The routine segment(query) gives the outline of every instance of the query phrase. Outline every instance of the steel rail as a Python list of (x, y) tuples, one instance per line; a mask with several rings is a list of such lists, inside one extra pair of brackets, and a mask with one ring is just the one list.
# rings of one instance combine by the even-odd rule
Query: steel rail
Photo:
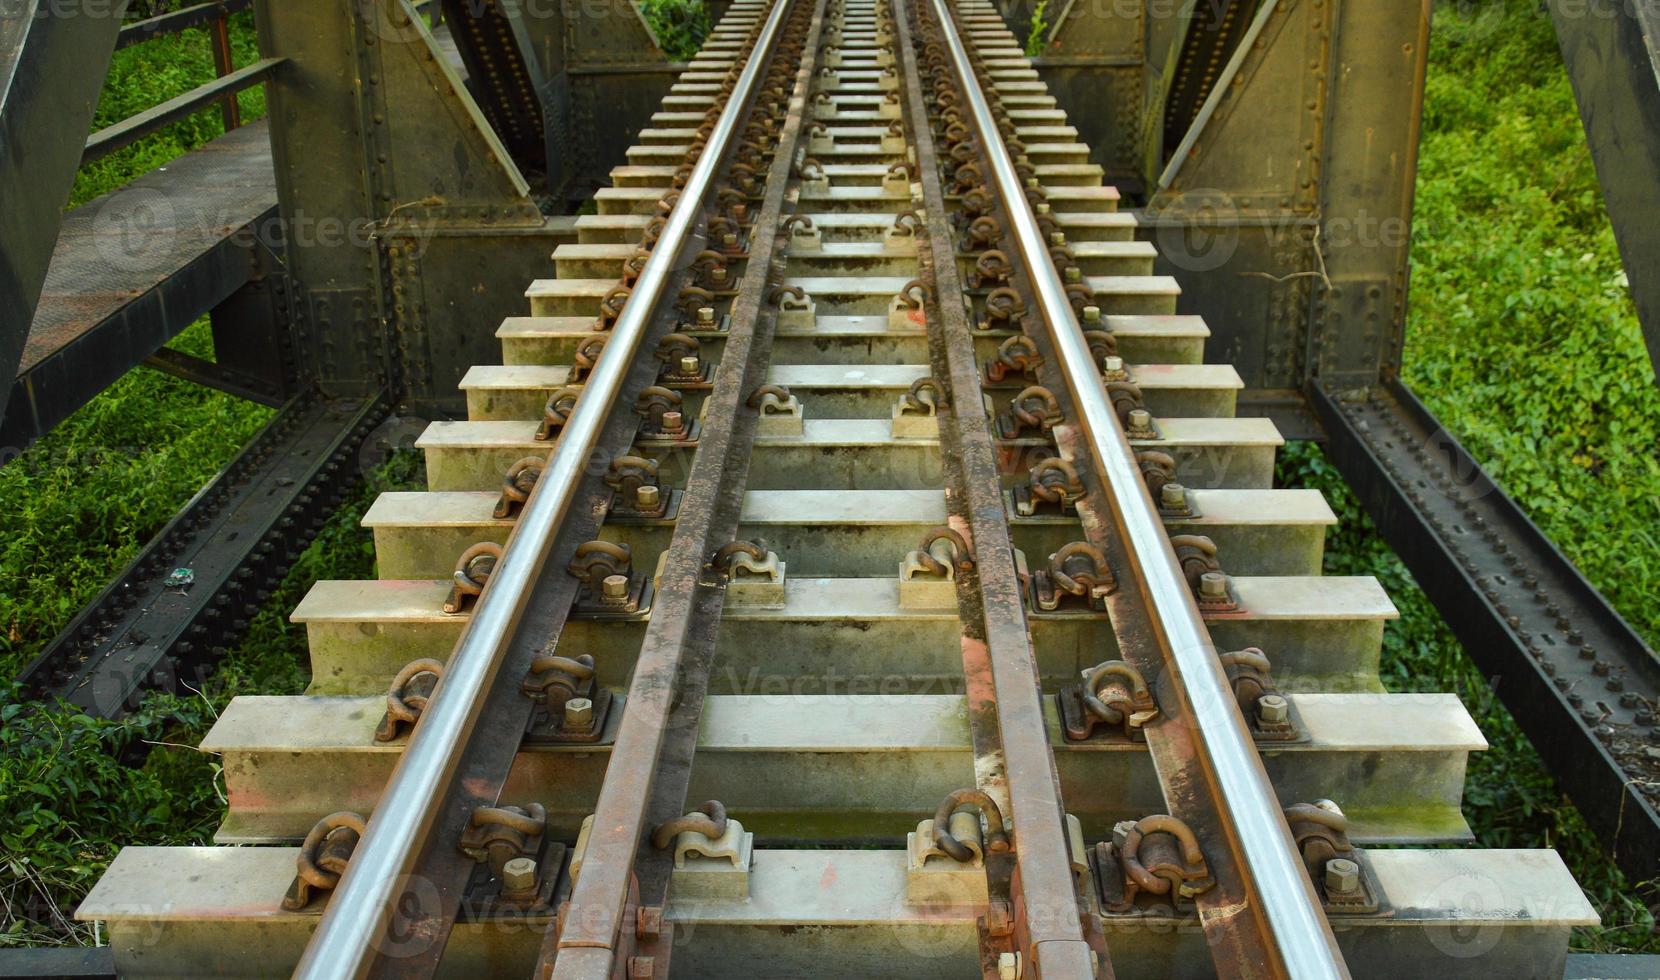
[(1217, 789), (1219, 816), (1226, 835), (1239, 852), (1279, 962), (1252, 966), (1299, 978), (1345, 978), (1349, 973), (1292, 839), (1280, 805), (1246, 729), (1211, 640), (1135, 459), (1133, 450), (1116, 417), (1018, 175), (945, 0), (930, 0), (991, 171), (990, 177), (1008, 213), (1019, 258), (1032, 281), (1039, 308), (1113, 506), (1125, 544), (1138, 573), (1133, 576), (1151, 608), (1155, 630), (1172, 678), (1184, 686), (1191, 716), (1173, 721), (1194, 729), (1201, 758)]
[[(660, 571), (658, 598), (635, 662), (624, 713), (606, 767), (578, 877), (562, 915), (544, 936), (535, 977), (588, 979), (612, 977), (626, 938), (628, 905), (661, 909), (667, 900), (672, 854), (640, 847), (650, 828), (684, 812), (726, 591), (699, 586), (710, 553), (736, 536), (746, 490), (758, 415), (744, 410), (744, 399), (764, 381), (778, 312), (768, 302), (780, 234), (779, 222), (804, 121), (807, 91), (815, 66), (820, 23), (812, 25), (800, 57), (759, 207), (755, 210), (744, 275), (730, 308), (732, 322), (704, 410), (704, 429), (685, 483), (681, 510)], [(659, 971), (672, 970), (672, 930), (666, 930), (633, 953), (652, 956)], [(793, 15), (794, 0), (778, 0), (773, 10), (782, 24)], [(826, 0), (802, 0), (819, 22)], [(758, 57), (772, 53), (757, 45)]]
[(576, 492), (576, 488), (671, 275), (685, 264), (679, 261), (777, 34), (788, 0), (777, 0), (727, 103), (638, 278), (518, 520), (420, 720), (402, 754), (293, 976), (310, 980), (367, 975), (413, 865), (441, 811), (502, 660)]
[(938, 366), (934, 375), (948, 384), (950, 409), (941, 411), (941, 451), (946, 460), (951, 511), (965, 523), (976, 555), (972, 610), (964, 605), (965, 639), (963, 646), (968, 711), (977, 757), (983, 752), (992, 760), (979, 787), (1007, 797), (1008, 813), (1019, 837), (1014, 852), (1020, 896), (1012, 905), (1022, 920), (1025, 952), (1036, 974), (1052, 980), (1083, 977), (1110, 980), (1114, 976), (1099, 922), (1091, 913), (1080, 914), (1056, 760), (1051, 744), (1040, 680), (1015, 564), (990, 421), (978, 407), (985, 402), (974, 344), (939, 165), (940, 160), (927, 112), (928, 97), (913, 41), (910, 0), (891, 0), (907, 116), (929, 233), (918, 249), (934, 288), (927, 325)]

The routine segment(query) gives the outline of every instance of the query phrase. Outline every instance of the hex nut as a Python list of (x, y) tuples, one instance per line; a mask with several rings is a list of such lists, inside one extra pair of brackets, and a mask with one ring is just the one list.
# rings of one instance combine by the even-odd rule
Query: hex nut
[(1228, 594), (1228, 581), (1226, 576), (1219, 572), (1205, 572), (1200, 579), (1200, 594), (1207, 598), (1226, 598)]
[(999, 955), (998, 964), (998, 972), (999, 980), (1018, 980), (1021, 972), (1021, 955), (1017, 952), (1004, 952)]
[(629, 587), (629, 580), (627, 576), (619, 574), (606, 576), (602, 582), (602, 597), (609, 599), (619, 599), (624, 598), (628, 595)]
[(656, 485), (642, 484), (636, 489), (635, 496), (636, 507), (642, 510), (650, 510), (656, 508), (660, 500), (660, 489)]
[(1175, 482), (1168, 482), (1161, 487), (1160, 500), (1161, 505), (1167, 509), (1184, 509), (1186, 505), (1186, 490), (1182, 484)]
[(519, 857), (508, 860), (503, 866), (502, 877), (503, 890), (513, 892), (527, 892), (535, 888), (537, 875), (538, 865), (534, 859), (526, 857)]
[(566, 701), (564, 707), (564, 727), (574, 729), (583, 729), (591, 727), (593, 723), (593, 702), (587, 698), (575, 697)]
[(1288, 720), (1289, 712), (1289, 704), (1286, 698), (1277, 694), (1267, 694), (1258, 698), (1256, 704), (1258, 716), (1261, 722), (1268, 724), (1282, 724)]
[(1328, 894), (1341, 895), (1353, 895), (1360, 890), (1360, 867), (1355, 861), (1339, 858), (1335, 858), (1327, 861), (1324, 870), (1324, 882)]

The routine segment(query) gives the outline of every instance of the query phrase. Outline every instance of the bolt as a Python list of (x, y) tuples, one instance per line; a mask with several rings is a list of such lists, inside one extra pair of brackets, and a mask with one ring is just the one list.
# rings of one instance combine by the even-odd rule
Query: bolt
[(577, 730), (589, 728), (593, 723), (593, 703), (589, 698), (569, 698), (564, 704), (564, 727)]
[(664, 432), (678, 432), (682, 430), (683, 426), (683, 414), (678, 411), (668, 411), (663, 413), (661, 420), (661, 427)]
[(1076, 284), (1082, 282), (1082, 273), (1078, 266), (1070, 265), (1065, 268), (1064, 281), (1068, 284)]
[(654, 485), (644, 484), (637, 488), (635, 494), (635, 506), (641, 510), (654, 510), (660, 503), (660, 489)]
[(1225, 598), (1228, 593), (1228, 583), (1227, 576), (1219, 572), (1207, 572), (1200, 575), (1200, 595), (1206, 598)]
[(1335, 858), (1327, 861), (1324, 871), (1324, 881), (1328, 895), (1353, 895), (1360, 891), (1360, 869), (1357, 863), (1349, 859)]
[(655, 940), (661, 935), (663, 920), (663, 909), (659, 906), (644, 906), (637, 909), (636, 937), (645, 940)]
[(1103, 372), (1105, 380), (1124, 380), (1127, 376), (1122, 358), (1115, 355), (1107, 355), (1102, 358)]
[(1186, 508), (1187, 503), (1185, 487), (1181, 484), (1174, 482), (1168, 482), (1161, 488), (1160, 503), (1164, 508), (1172, 510), (1182, 510)]
[(1287, 699), (1281, 695), (1273, 694), (1267, 694), (1258, 698), (1256, 703), (1259, 720), (1265, 724), (1283, 724), (1288, 720), (1289, 706)]
[(1099, 306), (1090, 305), (1083, 308), (1083, 319), (1086, 328), (1099, 325), (1101, 320), (1101, 310)]
[(1017, 980), (1020, 976), (1022, 963), (1021, 956), (1018, 952), (1004, 952), (999, 955), (998, 964), (998, 972), (999, 980)]
[(1131, 433), (1142, 433), (1149, 432), (1152, 427), (1152, 416), (1146, 409), (1132, 409), (1129, 414), (1129, 429)]
[(628, 974), (629, 980), (648, 980), (655, 975), (654, 957), (639, 955), (629, 957), (628, 962)]
[(627, 597), (629, 590), (629, 580), (627, 576), (619, 574), (605, 576), (602, 582), (602, 597), (608, 599), (621, 599)]
[(535, 888), (538, 865), (534, 859), (526, 857), (519, 857), (508, 860), (503, 866), (502, 877), (503, 890), (511, 892), (527, 892)]
[(701, 365), (700, 360), (695, 354), (681, 357), (679, 364), (679, 371), (682, 376), (690, 376), (699, 374), (701, 370)]
[(696, 323), (700, 327), (712, 329), (715, 322), (715, 310), (711, 307), (706, 306), (698, 308), (696, 316)]

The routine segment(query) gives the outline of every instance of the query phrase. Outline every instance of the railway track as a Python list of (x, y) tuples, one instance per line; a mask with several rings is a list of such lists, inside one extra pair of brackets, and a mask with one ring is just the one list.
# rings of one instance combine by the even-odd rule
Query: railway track
[(528, 314), (500, 324), (503, 360), (465, 375), (468, 420), (434, 423), (421, 438), (430, 489), (383, 495), (370, 511), (379, 579), (319, 582), (293, 614), (307, 628), (314, 676), (308, 696), (237, 698), (202, 745), (222, 756), (229, 806), (214, 847), (124, 849), (78, 913), (104, 922), (124, 975), (925, 976), (1560, 975), (1569, 929), (1597, 920), (1554, 851), (1474, 850), (1459, 808), (1466, 756), (1485, 744), (1455, 695), (1383, 693), (1376, 669), (1390, 601), (1373, 579), (1320, 576), (1328, 508), (1317, 492), (1271, 486), (1278, 434), (1268, 420), (1234, 417), (1238, 375), (1205, 359), (1206, 324), (1176, 313), (1178, 291), (991, 5), (970, 0), (737, 0), (553, 262), (555, 277), (528, 284)]

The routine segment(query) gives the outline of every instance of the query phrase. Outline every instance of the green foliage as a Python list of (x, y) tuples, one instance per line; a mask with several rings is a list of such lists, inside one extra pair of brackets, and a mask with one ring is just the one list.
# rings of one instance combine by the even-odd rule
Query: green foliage
[(1549, 19), (1524, 0), (1510, 0), (1460, 14), (1455, 6), (1439, 11), (1435, 23), (1414, 237), (1411, 315), (1404, 362), (1406, 380), (1651, 643), (1660, 644), (1660, 539), (1660, 394), (1630, 299), (1569, 84), (1562, 69)]
[[(162, 37), (115, 52), (93, 121), (94, 132), (212, 80), (216, 76), (209, 34), (205, 30), (193, 29)], [(116, 188), (225, 132), (217, 103), (138, 142), (87, 165), (78, 174), (68, 206), (75, 207)], [(240, 68), (258, 60), (257, 40), (251, 13), (241, 13), (230, 18), (230, 34), (233, 63)], [(247, 122), (264, 115), (264, 87), (256, 86), (237, 95), (242, 121)]]
[(121, 761), (120, 752), (140, 742), (162, 740), (176, 728), (200, 729), (211, 722), (211, 708), (203, 702), (182, 702), (163, 712), (151, 707), (122, 724), (100, 721), (75, 711), (33, 710), (6, 692), (0, 699), (0, 877), (0, 944), (90, 944), (90, 926), (71, 921), (73, 907), (125, 842), (190, 843), (205, 839), (219, 806), (212, 758), (190, 748), (159, 747), (144, 765), (132, 768)]
[[(142, 367), (129, 373), (0, 471), (0, 495), (8, 504), (0, 513), (0, 572), (9, 587), (0, 593), (0, 675), (12, 677), (110, 578), (271, 417), (269, 409)], [(202, 357), (212, 357), (212, 343), (205, 321), (185, 330), (171, 346)]]
[(1042, 54), (1045, 44), (1045, 38), (1050, 26), (1046, 19), (1048, 0), (1038, 0), (1033, 10), (1030, 24), (1024, 46), (1024, 53), (1029, 57), (1036, 57)]
[(1603, 927), (1578, 931), (1573, 939), (1577, 948), (1607, 952), (1657, 952), (1654, 917), (1616, 868), (1578, 812), (1557, 788), (1532, 745), (1500, 701), (1492, 684), (1470, 661), (1429, 600), (1382, 538), (1338, 473), (1313, 443), (1291, 443), (1280, 453), (1276, 484), (1320, 489), (1340, 519), (1338, 526), (1328, 533), (1324, 572), (1329, 575), (1375, 575), (1401, 613), (1386, 629), (1380, 675), (1388, 689), (1395, 692), (1451, 691), (1458, 694), (1491, 746), (1470, 756), (1463, 810), (1480, 847), (1556, 847), (1603, 917)]
[(713, 26), (709, 10), (703, 0), (640, 0), (640, 8), (664, 52), (671, 60), (684, 61), (696, 54)]
[[(191, 695), (149, 695), (135, 714), (119, 722), (98, 721), (71, 708), (20, 702), (15, 688), (0, 692), (0, 853), (0, 944), (27, 945), (91, 944), (90, 926), (71, 921), (73, 909), (123, 845), (207, 844), (223, 813), (222, 781), (216, 757), (194, 748), (232, 697), (247, 694), (299, 694), (308, 682), (305, 629), (288, 621), (288, 614), (318, 578), (373, 578), (372, 536), (359, 523), (376, 494), (424, 486), (420, 454), (406, 449), (369, 473), (365, 485), (327, 523), (250, 625), (249, 633), (221, 664), (204, 689)], [(140, 766), (123, 762), (123, 752), (149, 749)]]
[[(1439, 4), (1435, 15), (1414, 226), (1411, 309), (1404, 369), (1405, 379), (1638, 629), (1660, 640), (1660, 609), (1651, 600), (1660, 582), (1660, 549), (1652, 530), (1660, 513), (1660, 401), (1549, 18), (1528, 0), (1495, 0), (1484, 4)], [(1471, 756), (1463, 809), (1482, 847), (1556, 847), (1603, 916), (1603, 926), (1575, 935), (1576, 947), (1602, 951), (1660, 951), (1653, 914), (1639, 897), (1652, 883), (1627, 883), (1551, 778), (1519, 728), (1320, 452), (1311, 445), (1292, 445), (1281, 457), (1280, 480), (1323, 490), (1343, 522), (1328, 538), (1327, 573), (1376, 575), (1403, 614), (1386, 632), (1382, 674), (1391, 691), (1456, 691), (1492, 746)]]

